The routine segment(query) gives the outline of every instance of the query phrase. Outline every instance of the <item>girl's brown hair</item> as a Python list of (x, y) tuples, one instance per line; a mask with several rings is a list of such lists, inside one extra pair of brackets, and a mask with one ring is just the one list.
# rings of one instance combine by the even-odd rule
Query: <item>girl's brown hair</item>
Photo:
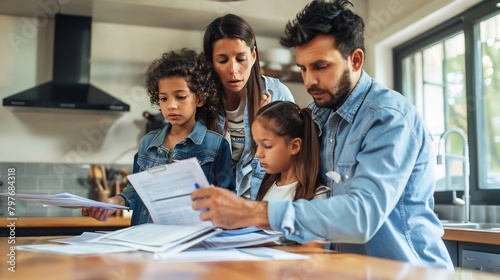
[[(275, 101), (261, 108), (258, 112), (255, 120), (259, 122), (264, 128), (289, 141), (295, 138), (300, 138), (302, 142), (300, 150), (293, 158), (295, 161), (295, 173), (298, 179), (294, 200), (303, 199), (312, 200), (318, 191), (321, 164), (318, 131), (317, 127), (313, 120), (312, 112), (309, 108), (300, 109), (295, 103), (286, 101)], [(271, 187), (279, 178), (281, 174), (270, 174), (266, 173), (259, 189), (256, 200), (262, 200)], [(253, 146), (252, 152), (254, 156), (257, 148)]]
[[(246, 87), (247, 91), (247, 102), (249, 125), (251, 126), (255, 117), (255, 115), (259, 108), (262, 91), (262, 82), (260, 72), (259, 58), (257, 44), (254, 32), (250, 25), (242, 18), (233, 14), (228, 14), (217, 18), (210, 23), (206, 28), (203, 41), (203, 49), (207, 60), (213, 64), (213, 51), (214, 45), (218, 40), (228, 38), (237, 38), (243, 40), (250, 49), (252, 51), (256, 51), (256, 59), (251, 71)], [(224, 132), (227, 130), (228, 124), (225, 107), (222, 103), (221, 109), (226, 120), (224, 127)], [(219, 83), (219, 88), (223, 91), (222, 85)]]
[(218, 89), (216, 79), (216, 75), (211, 66), (204, 57), (203, 54), (199, 55), (193, 50), (183, 48), (179, 50), (165, 53), (159, 58), (153, 61), (150, 65), (147, 72), (147, 88), (151, 104), (155, 106), (159, 106), (159, 93), (158, 84), (159, 80), (166, 77), (177, 76), (184, 77), (190, 90), (198, 97), (200, 101), (205, 101), (205, 104), (196, 110), (196, 119), (203, 121), (208, 129), (217, 132), (217, 110), (222, 102)]

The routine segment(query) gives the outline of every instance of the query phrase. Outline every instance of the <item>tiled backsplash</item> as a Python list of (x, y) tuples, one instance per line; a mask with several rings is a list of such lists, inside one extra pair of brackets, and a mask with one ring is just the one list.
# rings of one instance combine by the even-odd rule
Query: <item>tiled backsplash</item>
[[(54, 194), (66, 192), (92, 199), (96, 199), (96, 193), (89, 177), (89, 172), (90, 164), (66, 164), (44, 163), (26, 163), (4, 162), (0, 164), (0, 180), (3, 184), (0, 187), (0, 192), (7, 192), (8, 187), (7, 174), (9, 168), (15, 168), (15, 192), (29, 194)], [(81, 217), (81, 209), (72, 209), (57, 207), (44, 207), (43, 205), (28, 203), (17, 198), (15, 202), (16, 217)], [(132, 169), (132, 165), (117, 164), (105, 164), (106, 170), (114, 169), (115, 170), (124, 169), (131, 173)], [(0, 195), (0, 217), (7, 217), (7, 197)]]

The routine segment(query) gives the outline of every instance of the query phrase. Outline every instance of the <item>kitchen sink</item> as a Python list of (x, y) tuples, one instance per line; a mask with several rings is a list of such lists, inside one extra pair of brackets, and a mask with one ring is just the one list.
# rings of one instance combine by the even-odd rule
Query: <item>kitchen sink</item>
[(471, 222), (467, 223), (459, 221), (441, 220), (441, 222), (442, 226), (446, 228), (465, 229), (472, 229), (481, 230), (496, 231), (500, 232), (500, 223), (479, 223)]

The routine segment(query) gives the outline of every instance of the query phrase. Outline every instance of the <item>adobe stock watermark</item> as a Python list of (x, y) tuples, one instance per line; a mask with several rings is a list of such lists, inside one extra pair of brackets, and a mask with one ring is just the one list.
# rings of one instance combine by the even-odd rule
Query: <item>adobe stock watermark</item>
[(32, 39), (36, 37), (38, 28), (45, 26), (48, 24), (49, 19), (53, 18), (56, 13), (60, 10), (60, 6), (67, 4), (72, 0), (39, 0), (37, 4), (40, 10), (36, 11), (31, 18), (27, 17), (22, 17), (23, 24), (22, 25), (20, 34), (12, 32), (7, 33), (7, 38), (13, 50), (17, 54), (20, 46), (26, 44)]
[(241, 2), (223, 2), (211, 1), (212, 5), (216, 13), (220, 16), (222, 16), (229, 13), (234, 13), (237, 7), (241, 5)]
[(7, 242), (10, 246), (8, 247), (7, 260), (8, 267), (7, 269), (11, 272), (15, 272), (16, 266), (16, 250), (15, 246), (16, 240), (16, 224), (17, 218), (15, 217), (16, 213), (16, 207), (15, 209), (16, 200), (14, 196), (16, 189), (16, 168), (7, 168), (7, 194), (8, 192), (7, 201), (7, 228), (9, 228), (9, 234)]
[[(114, 120), (110, 117), (105, 116), (96, 123), (96, 127), (87, 129), (81, 129), (81, 137), (75, 145), (67, 146), (65, 148), (66, 153), (57, 161), (62, 163), (54, 166), (54, 173), (58, 175), (65, 174), (66, 170), (71, 167), (72, 164), (85, 163), (87, 157), (97, 152), (104, 142), (109, 131), (114, 124)], [(123, 96), (119, 96), (125, 101), (134, 104), (139, 104), (150, 99), (144, 87), (138, 86), (134, 86)], [(116, 104), (111, 104), (112, 106)]]
[[(388, 27), (391, 23), (393, 19), (393, 16), (400, 14), (404, 9), (404, 4), (414, 1), (412, 0), (389, 0), (385, 8), (377, 11), (373, 10), (369, 10), (369, 21), (365, 23), (365, 37), (368, 41), (375, 35), (383, 30), (383, 29)], [(437, 1), (439, 0), (432, 0)]]

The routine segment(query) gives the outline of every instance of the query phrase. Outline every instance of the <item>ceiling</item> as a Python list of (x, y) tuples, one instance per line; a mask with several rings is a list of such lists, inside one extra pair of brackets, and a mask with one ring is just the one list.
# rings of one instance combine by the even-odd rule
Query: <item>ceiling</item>
[(0, 14), (19, 16), (30, 18), (39, 18), (40, 21), (47, 17), (51, 18), (58, 10), (62, 13), (92, 16), (94, 21), (163, 27), (193, 30), (201, 30), (216, 17), (229, 13), (235, 13), (246, 19), (252, 26), (256, 34), (262, 36), (277, 37), (281, 36), (287, 21), (292, 19), (310, 0), (243, 0), (237, 1), (217, 0), (43, 0), (0, 0)]

